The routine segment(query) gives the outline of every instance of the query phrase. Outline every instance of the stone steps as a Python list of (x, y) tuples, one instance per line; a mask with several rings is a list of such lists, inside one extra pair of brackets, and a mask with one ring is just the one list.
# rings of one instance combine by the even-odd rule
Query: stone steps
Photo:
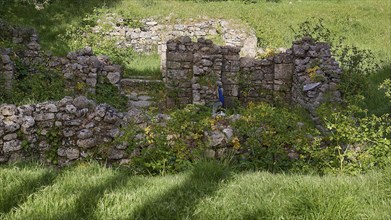
[(130, 77), (121, 79), (120, 85), (122, 94), (123, 94), (129, 98), (128, 107), (129, 109), (134, 108), (147, 108), (158, 105), (158, 102), (161, 102), (165, 100), (160, 100), (157, 96), (160, 90), (164, 89), (164, 82), (161, 80), (151, 79), (151, 77), (145, 76), (134, 76)]
[(142, 79), (128, 78), (123, 78), (120, 83), (121, 91), (125, 91), (124, 92), (129, 91), (136, 90), (134, 89), (141, 90), (146, 89), (151, 86), (164, 86), (164, 82), (161, 80)]

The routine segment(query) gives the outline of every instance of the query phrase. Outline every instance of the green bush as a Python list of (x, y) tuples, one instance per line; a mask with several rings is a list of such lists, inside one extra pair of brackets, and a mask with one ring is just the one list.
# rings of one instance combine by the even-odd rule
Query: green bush
[[(85, 47), (90, 46), (93, 50), (95, 54), (103, 54), (108, 56), (115, 63), (121, 64), (126, 67), (130, 65), (134, 56), (133, 48), (123, 48), (118, 46), (116, 38), (110, 37), (105, 37), (105, 32), (109, 32), (113, 29), (110, 25), (102, 27), (103, 33), (94, 33), (91, 28), (97, 25), (97, 20), (103, 17), (107, 13), (108, 13), (107, 9), (101, 9), (95, 8), (92, 13), (87, 15), (76, 25), (69, 25), (65, 33), (60, 35), (60, 39), (68, 44), (71, 51), (75, 51)], [(134, 23), (133, 20), (127, 20), (129, 24)]]
[(0, 102), (5, 103), (22, 104), (26, 104), (34, 102), (41, 102), (51, 100), (58, 100), (62, 98), (66, 95), (64, 82), (62, 74), (58, 71), (47, 68), (41, 65), (35, 65), (27, 66), (18, 58), (16, 58), (15, 66), (16, 68), (15, 74), (15, 78), (13, 82), (12, 90), (9, 92), (5, 92), (0, 94)]
[[(367, 171), (373, 169), (381, 169), (385, 168), (391, 164), (391, 118), (389, 114), (385, 114), (381, 116), (377, 116), (373, 115), (367, 116), (366, 111), (359, 108), (360, 107), (350, 105), (348, 107), (333, 109), (323, 106), (319, 111), (326, 126), (330, 130), (329, 134), (321, 138), (318, 148), (313, 148), (311, 153), (314, 160), (317, 160), (317, 165), (324, 172), (328, 172), (351, 173), (355, 174)], [(322, 142), (326, 147), (322, 147)]]
[[(119, 140), (128, 142), (128, 151), (131, 152), (135, 149), (141, 147), (140, 155), (132, 159), (132, 164), (135, 168), (137, 172), (146, 173), (157, 174), (174, 173), (188, 168), (191, 163), (200, 159), (208, 143), (203, 133), (209, 129), (210, 110), (204, 106), (188, 105), (183, 109), (175, 110), (170, 115), (171, 118), (164, 124), (159, 124), (154, 121), (142, 130), (139, 130), (132, 125), (125, 129), (124, 139), (122, 138)], [(135, 143), (134, 137), (137, 133), (141, 133), (145, 138), (140, 142)]]
[(90, 93), (89, 98), (95, 99), (97, 103), (105, 103), (110, 105), (120, 111), (126, 111), (128, 102), (128, 98), (124, 95), (121, 94), (117, 87), (110, 83), (106, 77), (100, 77), (99, 79), (99, 83), (97, 83), (96, 88), (96, 94), (92, 95)]
[(265, 103), (261, 103), (256, 105), (250, 103), (248, 107), (242, 110), (240, 119), (234, 122), (233, 126), (240, 142), (240, 149), (242, 153), (239, 165), (244, 168), (258, 170), (260, 169), (274, 172), (278, 171), (287, 170), (294, 167), (295, 160), (289, 158), (288, 155), (291, 152), (300, 153), (301, 149), (306, 149), (310, 143), (310, 140), (306, 134), (316, 132), (310, 126), (306, 126), (304, 122), (305, 120), (301, 115), (284, 108), (276, 108)]

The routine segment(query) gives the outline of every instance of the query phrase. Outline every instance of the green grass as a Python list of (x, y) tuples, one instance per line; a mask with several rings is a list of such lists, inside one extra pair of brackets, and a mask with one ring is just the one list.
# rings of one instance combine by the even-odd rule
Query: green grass
[(386, 66), (376, 73), (369, 76), (369, 87), (364, 93), (365, 98), (364, 103), (365, 103), (363, 107), (367, 108), (368, 109), (370, 114), (374, 114), (379, 115), (386, 113), (391, 113), (391, 103), (388, 98), (384, 95), (384, 91), (380, 90), (378, 88), (381, 83), (386, 79), (391, 79), (391, 64), (388, 66)]
[(66, 43), (58, 41), (57, 36), (67, 30), (70, 25), (78, 25), (84, 16), (93, 13), (93, 8), (107, 7), (109, 11), (117, 12), (127, 17), (157, 17), (164, 18), (170, 15), (172, 23), (177, 18), (191, 18), (196, 19), (206, 16), (212, 18), (238, 19), (254, 28), (258, 37), (264, 40), (260, 43), (265, 46), (280, 47), (289, 47), (294, 35), (289, 27), (297, 25), (312, 17), (323, 18), (326, 25), (338, 35), (347, 37), (348, 43), (354, 44), (361, 48), (374, 50), (377, 56), (388, 62), (391, 58), (390, 26), (391, 8), (391, 2), (386, 0), (331, 0), (325, 1), (303, 0), (282, 0), (279, 4), (260, 0), (255, 4), (245, 4), (239, 1), (205, 2), (188, 1), (126, 0), (118, 0), (101, 2), (97, 0), (75, 1), (77, 0), (61, 1), (57, 0), (42, 10), (36, 10), (31, 6), (23, 4), (18, 1), (14, 4), (7, 1), (1, 2), (4, 6), (0, 11), (4, 19), (25, 25), (33, 26), (39, 30), (44, 46), (48, 49), (62, 52), (66, 47)]
[(295, 174), (272, 174), (264, 172), (253, 172), (237, 173), (225, 167), (209, 162), (204, 162), (197, 165), (191, 170), (182, 174), (162, 176), (134, 176), (121, 169), (105, 168), (96, 164), (84, 163), (64, 170), (60, 172), (38, 166), (0, 166), (0, 219), (7, 219), (389, 219), (391, 215), (390, 207), (391, 203), (391, 172), (381, 173), (377, 172), (355, 177), (349, 176), (307, 176)]
[(160, 56), (156, 53), (152, 53), (154, 54), (136, 54), (132, 57), (132, 61), (125, 67), (124, 76), (124, 77), (141, 76), (146, 76), (155, 79), (159, 79), (161, 78), (160, 65)]
[(143, 1), (128, 0), (119, 2), (113, 9), (123, 14), (136, 15), (142, 17), (149, 17), (154, 16), (165, 17), (171, 14), (172, 22), (175, 22), (174, 18), (199, 18), (205, 16), (212, 18), (237, 19), (248, 24), (255, 29), (258, 37), (264, 41), (260, 42), (263, 46), (280, 47), (290, 47), (293, 39), (293, 34), (290, 30), (289, 26), (295, 26), (312, 17), (321, 18), (325, 19), (325, 24), (338, 35), (346, 37), (349, 44), (355, 44), (361, 48), (370, 49), (375, 51), (376, 55), (386, 60), (391, 60), (391, 44), (390, 40), (391, 30), (387, 27), (391, 26), (391, 21), (387, 18), (391, 17), (391, 1), (374, 0), (365, 0), (359, 1), (353, 0), (331, 1), (322, 1), (304, 0), (300, 1), (290, 0), (282, 0), (279, 4), (263, 1), (259, 1), (255, 4), (245, 4), (239, 1), (217, 2), (209, 2), (209, 3), (189, 1), (149, 1), (155, 3), (146, 5)]

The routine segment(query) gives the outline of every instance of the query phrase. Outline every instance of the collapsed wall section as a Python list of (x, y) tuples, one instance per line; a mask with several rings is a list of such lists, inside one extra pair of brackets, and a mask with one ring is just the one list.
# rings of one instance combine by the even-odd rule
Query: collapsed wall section
[(86, 158), (99, 155), (106, 155), (109, 160), (119, 160), (125, 158), (127, 155), (122, 144), (116, 144), (111, 142), (120, 134), (120, 128), (125, 125), (128, 121), (127, 115), (119, 112), (105, 104), (98, 105), (93, 101), (89, 100), (83, 96), (80, 96), (75, 98), (67, 97), (59, 101), (46, 102), (37, 104), (18, 106), (6, 104), (0, 105), (0, 163), (10, 161), (23, 160), (27, 158), (39, 160), (44, 163), (49, 163), (63, 165), (80, 158)]
[(51, 55), (51, 53), (42, 51), (37, 33), (34, 29), (28, 28), (14, 27), (5, 23), (0, 21), (0, 37), (10, 41), (16, 45), (16, 49), (7, 48), (5, 49), (0, 49), (1, 56), (0, 65), (0, 85), (4, 86), (5, 92), (12, 90), (12, 82), (15, 77), (15, 67), (14, 63), (19, 62), (28, 68), (30, 74), (38, 73), (41, 67), (61, 72), (64, 79), (66, 90), (71, 94), (86, 95), (91, 94), (95, 94), (97, 83), (110, 83), (120, 89), (120, 81), (122, 77), (122, 71), (120, 65), (113, 64), (107, 56), (103, 55), (94, 55), (91, 48), (87, 47), (75, 52), (69, 52), (66, 57), (59, 57)]

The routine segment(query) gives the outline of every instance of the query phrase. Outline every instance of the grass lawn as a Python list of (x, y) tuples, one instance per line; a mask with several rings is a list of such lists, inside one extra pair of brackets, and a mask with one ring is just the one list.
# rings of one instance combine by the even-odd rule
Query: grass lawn
[(144, 76), (149, 77), (154, 79), (158, 79), (161, 78), (160, 65), (160, 56), (156, 53), (152, 53), (154, 54), (135, 54), (132, 61), (129, 65), (124, 68), (124, 77), (140, 76)]
[(326, 25), (337, 35), (347, 37), (347, 42), (356, 45), (360, 48), (373, 50), (378, 57), (387, 61), (391, 61), (391, 43), (390, 39), (391, 33), (391, 19), (391, 1), (385, 0), (282, 0), (278, 3), (268, 2), (264, 0), (259, 0), (254, 4), (246, 4), (240, 1), (205, 2), (199, 1), (185, 1), (129, 0), (114, 0), (102, 2), (97, 0), (73, 1), (55, 1), (47, 7), (41, 10), (36, 10), (30, 6), (19, 2), (15, 4), (4, 2), (5, 6), (1, 10), (1, 17), (12, 22), (35, 27), (39, 30), (43, 45), (48, 49), (58, 52), (66, 52), (67, 43), (61, 42), (58, 35), (66, 32), (70, 25), (78, 25), (85, 16), (92, 13), (94, 8), (106, 7), (109, 11), (119, 13), (126, 17), (132, 18), (136, 17), (141, 18), (154, 17), (161, 18), (172, 17), (171, 22), (175, 22), (176, 17), (182, 19), (191, 18), (195, 19), (204, 17), (230, 19), (237, 19), (247, 24), (256, 30), (256, 34), (261, 40), (262, 46), (285, 47), (290, 46), (294, 36), (289, 27), (297, 25), (312, 17), (324, 19)]
[(0, 166), (0, 219), (6, 219), (391, 219), (391, 171), (384, 174), (376, 172), (360, 176), (318, 176), (291, 174), (274, 174), (263, 172), (250, 172), (238, 173), (211, 162), (205, 162), (195, 166), (192, 170), (181, 174), (161, 176), (134, 176), (123, 170), (102, 167), (94, 163), (85, 163), (59, 171), (35, 165), (15, 166)]

